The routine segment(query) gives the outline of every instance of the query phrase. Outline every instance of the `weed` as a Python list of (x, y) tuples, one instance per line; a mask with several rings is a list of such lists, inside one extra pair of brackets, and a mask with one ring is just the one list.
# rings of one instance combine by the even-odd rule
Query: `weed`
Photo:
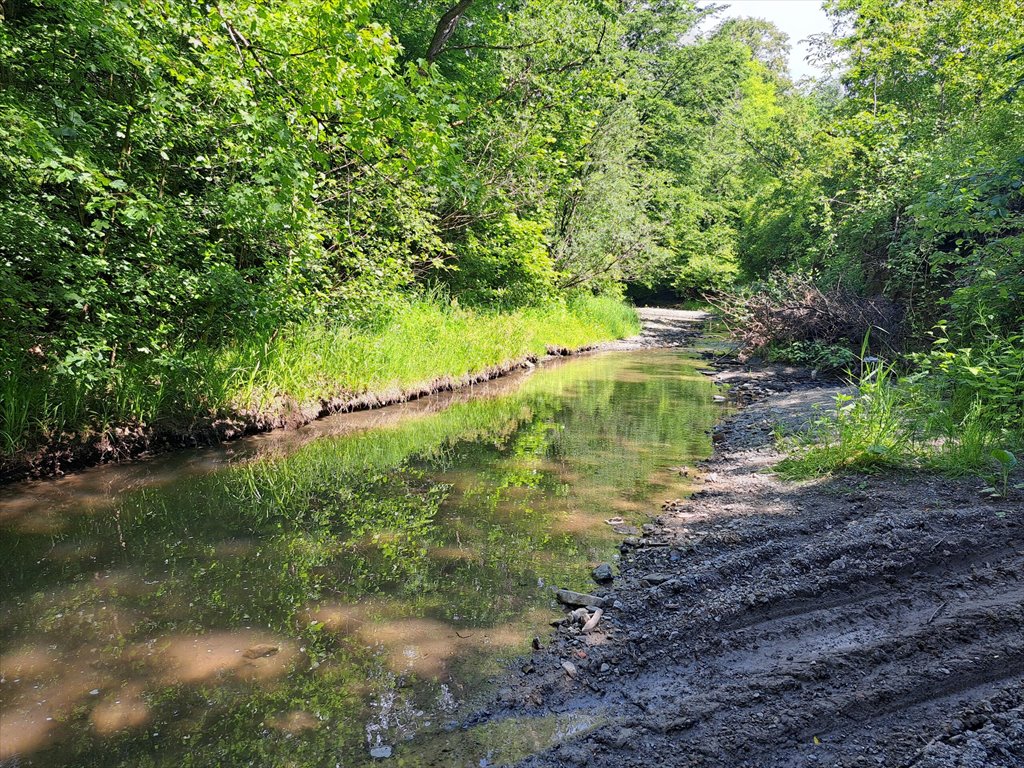
[(1002, 487), (1002, 497), (1006, 496), (1008, 492), (1010, 472), (1018, 465), (1018, 459), (1013, 453), (1005, 449), (997, 449), (991, 452), (992, 458), (998, 466)]
[(914, 433), (906, 417), (909, 405), (900, 389), (893, 385), (893, 369), (888, 363), (864, 363), (856, 395), (837, 394), (833, 411), (815, 420), (809, 429), (784, 441), (790, 455), (777, 466), (777, 471), (786, 478), (797, 479), (838, 471), (870, 471), (883, 467), (904, 464), (914, 452)]
[(869, 471), (884, 466), (920, 467), (956, 476), (988, 474), (995, 460), (999, 465), (1004, 496), (1016, 458), (1010, 450), (1024, 441), (1020, 416), (1024, 409), (1024, 356), (1019, 337), (993, 338), (989, 344), (979, 348), (949, 349), (941, 338), (930, 353), (910, 356), (916, 370), (898, 379), (893, 365), (865, 356), (867, 344), (863, 347), (856, 395), (837, 395), (834, 411), (818, 419), (807, 432), (779, 441), (789, 455), (776, 467), (781, 475), (796, 479), (845, 470)]

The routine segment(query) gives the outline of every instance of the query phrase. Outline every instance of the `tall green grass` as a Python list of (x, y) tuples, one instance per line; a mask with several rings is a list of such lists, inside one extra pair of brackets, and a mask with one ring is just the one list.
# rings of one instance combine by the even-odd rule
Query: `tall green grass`
[(0, 452), (8, 457), (61, 436), (100, 433), (119, 427), (141, 425), (186, 428), (195, 420), (243, 413), (272, 415), (277, 412), (316, 404), (326, 399), (415, 387), (442, 377), (458, 377), (529, 356), (543, 354), (548, 347), (576, 348), (637, 333), (640, 323), (633, 309), (608, 297), (581, 297), (504, 313), (479, 311), (436, 300), (412, 300), (396, 309), (378, 328), (364, 328), (312, 323), (274, 330), (218, 347), (184, 344), (106, 363), (66, 370), (56, 366), (28, 365), (26, 359), (0, 360)]
[[(845, 471), (873, 471), (887, 466), (931, 470), (954, 476), (978, 475), (994, 483), (1008, 462), (1016, 464), (1016, 455), (1024, 446), (1024, 351), (1014, 347), (1007, 353), (1003, 340), (995, 340), (989, 348), (934, 352), (913, 357), (917, 370), (899, 379), (893, 365), (876, 361), (862, 364), (854, 395), (838, 394), (833, 408), (801, 433), (782, 437), (780, 443), (788, 455), (775, 467), (779, 474), (792, 480)], [(1001, 354), (994, 356), (991, 351), (998, 348)], [(988, 369), (979, 361), (988, 360)]]
[(911, 419), (907, 419), (907, 410), (912, 407), (902, 390), (893, 385), (893, 372), (891, 366), (880, 363), (866, 365), (857, 387), (857, 395), (841, 393), (836, 396), (834, 410), (813, 422), (809, 429), (784, 441), (789, 454), (776, 468), (781, 475), (796, 479), (847, 469), (869, 470), (905, 463), (914, 451), (914, 432)]

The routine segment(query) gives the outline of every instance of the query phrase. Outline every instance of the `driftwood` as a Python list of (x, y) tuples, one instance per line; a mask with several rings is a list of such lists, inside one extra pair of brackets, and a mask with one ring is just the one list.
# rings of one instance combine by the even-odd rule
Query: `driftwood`
[(582, 627), (582, 633), (589, 633), (595, 629), (600, 621), (604, 613), (603, 608), (597, 608), (593, 614)]
[(720, 313), (732, 337), (739, 342), (742, 352), (749, 355), (771, 345), (813, 340), (831, 344), (858, 346), (869, 334), (872, 347), (877, 350), (893, 349), (899, 346), (904, 328), (905, 310), (902, 304), (882, 296), (863, 297), (841, 287), (823, 289), (816, 285), (810, 277), (798, 275), (776, 275), (767, 281), (764, 288), (752, 294), (726, 293), (706, 297)]

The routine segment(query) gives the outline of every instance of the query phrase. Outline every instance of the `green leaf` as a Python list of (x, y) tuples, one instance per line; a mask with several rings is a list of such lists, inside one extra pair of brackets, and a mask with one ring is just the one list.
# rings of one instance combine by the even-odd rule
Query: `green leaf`
[(1005, 469), (1011, 470), (1018, 465), (1018, 458), (1011, 452), (1004, 449), (997, 449), (992, 451), (991, 456)]

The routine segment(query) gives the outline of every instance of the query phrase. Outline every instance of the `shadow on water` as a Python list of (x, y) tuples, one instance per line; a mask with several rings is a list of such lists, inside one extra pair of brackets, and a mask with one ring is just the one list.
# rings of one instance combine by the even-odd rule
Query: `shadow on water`
[(553, 718), (473, 735), (461, 741), (435, 736), (487, 688), (487, 681), (556, 615), (548, 585), (586, 588), (589, 565), (611, 557), (619, 537), (604, 520), (614, 516), (638, 525), (657, 502), (686, 492), (676, 466), (706, 456), (714, 413), (710, 385), (678, 351), (591, 355), (473, 390), (374, 412), (332, 418), (305, 429), (122, 468), (99, 469), (62, 480), (11, 487), (0, 498), (0, 554), (4, 562), (0, 620), (0, 763), (55, 766), (232, 765), (499, 764), (596, 724)]

